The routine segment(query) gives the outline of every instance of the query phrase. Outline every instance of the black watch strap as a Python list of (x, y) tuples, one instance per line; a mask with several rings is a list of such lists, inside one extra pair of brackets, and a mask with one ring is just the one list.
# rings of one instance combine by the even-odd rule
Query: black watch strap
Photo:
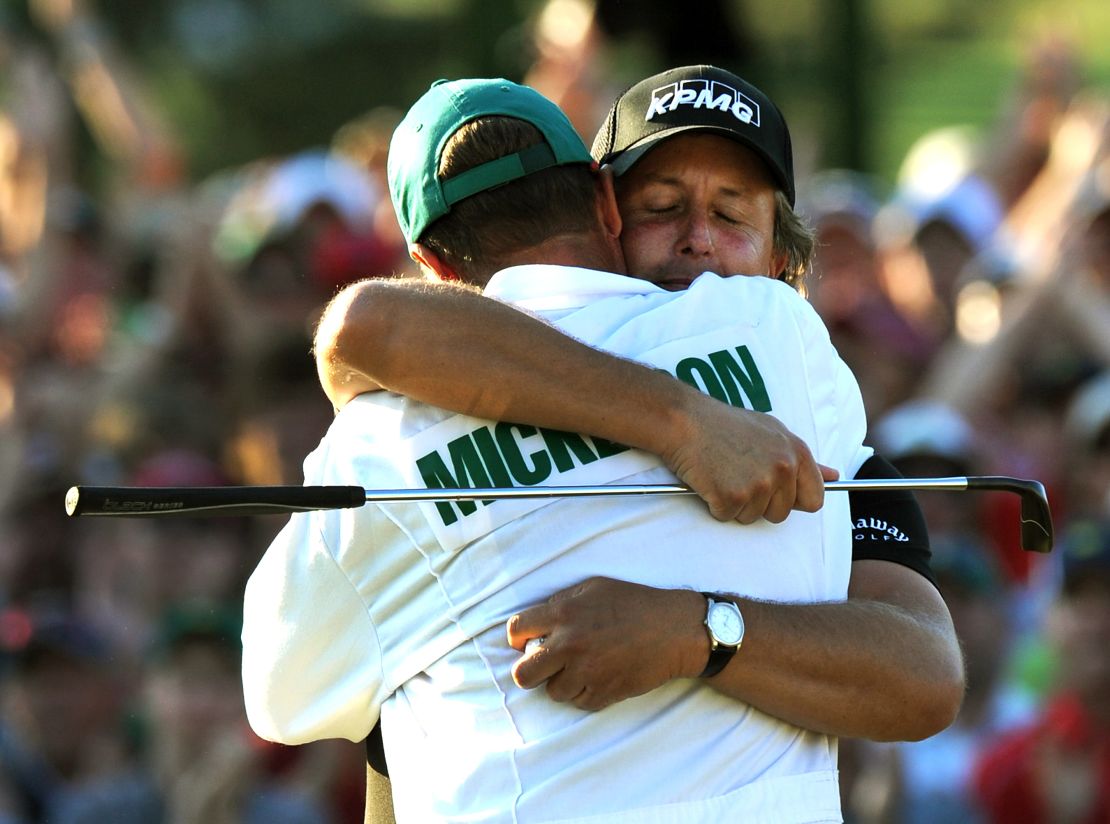
[(729, 647), (716, 646), (710, 653), (706, 666), (699, 677), (704, 678), (712, 677), (724, 669), (735, 653), (735, 648)]

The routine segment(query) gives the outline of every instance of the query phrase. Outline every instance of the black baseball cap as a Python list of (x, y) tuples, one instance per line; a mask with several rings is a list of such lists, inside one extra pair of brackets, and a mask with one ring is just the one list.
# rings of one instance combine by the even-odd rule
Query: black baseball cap
[(712, 131), (730, 137), (756, 152), (765, 162), (793, 207), (795, 195), (791, 141), (786, 122), (778, 108), (762, 91), (731, 72), (709, 65), (695, 65), (676, 68), (649, 77), (635, 84), (619, 97), (608, 114), (594, 141), (591, 153), (599, 163), (611, 165), (617, 175), (621, 175), (661, 141), (686, 131)]

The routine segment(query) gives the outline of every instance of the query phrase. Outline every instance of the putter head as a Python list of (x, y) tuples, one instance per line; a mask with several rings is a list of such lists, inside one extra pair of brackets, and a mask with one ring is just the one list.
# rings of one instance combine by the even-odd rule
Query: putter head
[(1047, 553), (1052, 550), (1054, 541), (1052, 520), (1046, 492), (1043, 485), (1036, 480), (1023, 481), (1023, 488), (1019, 492), (1021, 500), (1021, 540), (1022, 548), (1028, 551)]
[(1007, 491), (1019, 494), (1021, 502), (1021, 545), (1023, 550), (1041, 553), (1047, 553), (1052, 550), (1054, 541), (1052, 518), (1045, 489), (1042, 483), (1037, 481), (1006, 477), (987, 476), (968, 478), (968, 489), (978, 489)]

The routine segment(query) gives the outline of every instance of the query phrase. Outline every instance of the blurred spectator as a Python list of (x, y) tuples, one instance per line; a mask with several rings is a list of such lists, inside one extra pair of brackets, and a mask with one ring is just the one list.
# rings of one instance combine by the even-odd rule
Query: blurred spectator
[(828, 327), (834, 346), (859, 379), (868, 415), (872, 419), (909, 398), (930, 351), (927, 342), (895, 307), (880, 282), (880, 260), (871, 228), (881, 205), (878, 184), (862, 175), (844, 170), (832, 170), (816, 174), (801, 187), (799, 209), (816, 231), (814, 270), (806, 282), (808, 297)]
[(117, 795), (120, 779), (129, 769), (131, 753), (122, 722), (129, 673), (110, 646), (88, 621), (63, 609), (45, 605), (31, 610), (9, 609), (0, 616), (0, 642), (11, 667), (0, 717), (0, 819), (16, 822), (69, 822), (113, 819), (94, 816), (100, 798)]
[(65, 490), (52, 455), (44, 456), (44, 465), (26, 467), (21, 482), (8, 507), (0, 513), (0, 569), (5, 574), (0, 580), (0, 604), (28, 608), (35, 600), (45, 598), (52, 603), (69, 604), (73, 592), (75, 573), (69, 552), (76, 533), (75, 524), (59, 516), (58, 503)]
[(216, 252), (225, 263), (234, 307), (232, 326), (235, 343), (228, 390), (234, 401), (231, 449), (246, 483), (297, 483), (301, 477), (301, 461), (329, 424), (332, 412), (320, 391), (310, 353), (313, 326), (325, 302), (344, 284), (359, 277), (390, 275), (398, 252), (388, 239), (379, 238), (375, 226), (382, 198), (380, 186), (367, 170), (335, 152), (310, 151), (272, 163), (258, 163), (240, 172), (214, 238)]
[[(401, 118), (402, 112), (394, 107), (378, 106), (340, 128), (333, 139), (332, 148), (336, 154), (358, 165), (367, 172), (379, 192), (388, 192), (386, 165), (389, 145), (394, 129)], [(391, 257), (391, 261), (381, 263), (378, 268), (362, 272), (362, 275), (417, 274), (409, 254), (389, 197), (380, 197), (371, 220), (372, 232)]]
[[(1096, 373), (1110, 366), (1110, 291), (1100, 273), (1106, 264), (1100, 251), (1109, 236), (1110, 183), (1106, 175), (1110, 130), (1110, 109), (1102, 102), (1079, 96), (1062, 119), (1046, 164), (1007, 218), (1007, 237), (1012, 241), (1006, 264), (992, 270), (988, 265), (968, 271), (960, 297), (961, 333), (948, 341), (921, 382), (921, 394), (946, 402), (969, 417), (984, 434), (984, 444), (991, 472), (1037, 478), (1046, 483), (1055, 514), (1066, 514), (1072, 492), (1085, 496), (1071, 481), (1072, 446), (1066, 443), (1063, 421), (1075, 392)], [(1016, 501), (995, 497), (993, 509), (985, 513), (1002, 554), (1016, 543)], [(1007, 568), (1017, 579), (1028, 580), (1035, 558), (1015, 551), (1007, 556)]]
[(340, 287), (359, 277), (390, 274), (396, 251), (378, 239), (372, 224), (383, 195), (378, 183), (362, 168), (336, 153), (313, 150), (270, 163), (255, 164), (241, 173), (237, 191), (233, 194), (214, 237), (216, 252), (237, 272), (253, 315), (250, 320), (263, 331), (275, 327), (275, 334), (292, 327), (305, 335), (317, 309)]
[(1064, 434), (1067, 447), (1063, 477), (1070, 518), (1110, 518), (1110, 370), (1104, 370), (1101, 374), (1085, 383), (1077, 392), (1068, 408), (1064, 422)]
[(987, 141), (993, 148), (981, 163), (985, 176), (989, 179), (1007, 211), (1020, 199), (1041, 171), (1047, 159), (1053, 138), (1062, 116), (1081, 87), (1081, 73), (1080, 61), (1074, 45), (1062, 38), (1050, 35), (1036, 40), (1029, 49), (1023, 66), (1014, 86), (1002, 103), (1001, 111)]
[(847, 801), (862, 820), (920, 824), (957, 822), (972, 824), (984, 821), (972, 783), (972, 770), (983, 748), (999, 734), (1028, 721), (1035, 709), (1030, 698), (1006, 680), (1013, 629), (1005, 607), (1008, 585), (1000, 573), (989, 549), (974, 543), (943, 539), (933, 543), (933, 567), (940, 592), (948, 605), (965, 654), (968, 687), (960, 713), (952, 726), (925, 741), (863, 747), (861, 772)]
[(158, 812), (157, 817), (144, 819), (182, 824), (232, 824), (325, 823), (331, 819), (325, 808), (303, 787), (296, 787), (287, 777), (270, 774), (270, 762), (274, 748), (253, 736), (245, 722), (240, 682), (239, 623), (234, 608), (182, 605), (166, 613), (150, 651), (144, 691), (145, 718), (144, 775), (148, 793)]
[[(895, 408), (876, 421), (872, 429), (875, 446), (907, 477), (960, 477), (983, 474), (1010, 474), (1040, 478), (1040, 474), (1027, 467), (1007, 466), (997, 453), (1000, 448), (1011, 450), (1018, 448), (1005, 442), (1008, 432), (986, 435), (960, 411), (944, 401), (927, 398), (919, 398)], [(950, 493), (922, 491), (917, 496), (929, 528), (931, 541), (939, 545), (946, 543), (983, 545), (993, 554), (992, 561), (1009, 584), (1027, 584), (1035, 558), (1020, 547), (1020, 501), (1018, 496), (1006, 492)]]
[(990, 247), (1006, 213), (992, 185), (979, 174), (977, 136), (970, 128), (952, 127), (931, 132), (918, 140), (902, 162), (896, 196), (883, 206), (875, 221), (876, 239), (881, 253), (883, 286), (902, 315), (929, 343), (932, 352), (953, 332), (958, 277), (970, 261)]
[[(86, 524), (71, 545), (71, 566), (75, 573), (75, 596), (82, 611), (94, 617), (131, 656), (139, 656), (152, 642), (165, 609), (184, 604), (213, 607), (238, 601), (247, 576), (260, 555), (255, 551), (254, 524), (243, 518), (204, 518), (182, 517), (159, 521), (136, 519), (107, 519)], [(213, 459), (201, 453), (180, 448), (164, 450), (146, 457), (124, 480), (127, 486), (220, 486), (229, 484), (230, 477)]]
[[(963, 415), (946, 404), (926, 399), (916, 399), (900, 405), (878, 419), (872, 427), (873, 444), (905, 477), (958, 477), (977, 474), (983, 458), (977, 433)], [(917, 495), (933, 542), (976, 543), (982, 539), (979, 516), (980, 502), (975, 494), (931, 492), (925, 491)]]
[[(16, 659), (0, 722), (0, 820), (19, 822), (145, 824), (231, 824), (351, 821), (337, 816), (340, 798), (333, 798), (337, 753), (325, 746), (297, 750), (275, 747), (254, 737), (245, 723), (240, 682), (239, 625), (233, 609), (182, 605), (167, 611), (147, 649), (145, 672), (114, 653), (105, 638), (94, 633), (89, 623), (69, 614), (55, 616), (9, 611), (0, 620), (2, 639)], [(127, 699), (141, 697), (138, 715), (132, 715), (130, 727), (123, 724)]]
[(612, 103), (623, 89), (614, 87), (607, 79), (608, 75), (605, 55), (609, 40), (599, 21), (596, 0), (547, 0), (536, 15), (532, 30), (532, 45), (536, 54), (522, 82), (534, 88), (560, 106), (588, 146)]
[(1110, 520), (1073, 523), (1060, 549), (1063, 570), (1060, 593), (1046, 628), (1050, 645), (1057, 658), (1057, 677), (1051, 697), (1032, 725), (998, 740), (984, 754), (975, 772), (975, 784), (989, 821), (1008, 824), (1096, 824), (1110, 820)]

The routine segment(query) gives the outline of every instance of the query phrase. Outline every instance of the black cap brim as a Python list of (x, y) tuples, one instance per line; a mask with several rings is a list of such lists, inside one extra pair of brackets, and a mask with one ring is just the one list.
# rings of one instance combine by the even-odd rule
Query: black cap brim
[(794, 193), (792, 182), (784, 178), (777, 170), (774, 160), (758, 145), (732, 129), (702, 124), (671, 127), (650, 135), (620, 153), (611, 161), (603, 161), (612, 168), (615, 175), (620, 176), (624, 174), (650, 151), (664, 141), (682, 134), (696, 132), (708, 132), (728, 138), (754, 152), (762, 160), (767, 171), (784, 193), (790, 203), (794, 204)]

